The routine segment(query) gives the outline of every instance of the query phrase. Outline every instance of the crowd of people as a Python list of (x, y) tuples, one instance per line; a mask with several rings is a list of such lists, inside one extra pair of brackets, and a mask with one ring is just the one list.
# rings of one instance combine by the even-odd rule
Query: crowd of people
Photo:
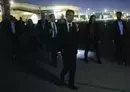
[[(16, 57), (18, 53), (24, 52), (29, 53), (35, 52), (38, 48), (42, 48), (51, 52), (52, 62), (52, 64), (56, 69), (57, 65), (57, 53), (60, 51), (62, 55), (63, 63), (63, 68), (60, 75), (61, 83), (63, 85), (65, 85), (65, 81), (64, 78), (67, 73), (69, 73), (69, 78), (68, 87), (72, 89), (77, 89), (79, 88), (74, 85), (75, 74), (76, 70), (76, 58), (78, 46), (80, 30), (77, 24), (73, 22), (74, 16), (75, 14), (73, 10), (67, 10), (66, 13), (66, 20), (62, 15), (61, 19), (56, 22), (55, 16), (54, 14), (50, 14), (49, 16), (49, 20), (45, 19), (44, 13), (43, 15), (42, 13), (42, 18), (40, 19), (36, 25), (35, 25), (31, 19), (29, 19), (26, 24), (21, 18), (17, 21), (15, 17), (11, 16), (10, 15), (8, 19), (2, 21), (0, 28), (2, 36), (3, 35), (4, 42), (1, 45), (3, 46), (1, 50), (1, 51), (6, 52), (4, 51), (8, 52), (10, 51), (14, 59)], [(88, 25), (86, 26), (86, 30), (83, 36), (84, 40), (85, 50), (85, 61), (88, 62), (88, 51), (90, 50), (95, 52), (96, 53), (97, 61), (98, 64), (102, 64), (99, 53), (98, 47), (98, 43), (100, 43), (101, 42), (99, 34), (98, 22), (97, 24), (96, 20), (96, 16), (92, 15), (90, 18)], [(112, 37), (113, 38), (112, 40), (114, 44), (115, 42), (116, 48), (116, 57), (117, 61), (119, 64), (123, 64), (123, 63), (127, 64), (126, 59), (127, 58), (124, 52), (123, 46), (127, 30), (125, 22), (121, 19), (122, 13), (117, 11), (116, 16), (117, 14), (117, 20), (112, 24), (116, 26), (112, 29), (114, 33)]]

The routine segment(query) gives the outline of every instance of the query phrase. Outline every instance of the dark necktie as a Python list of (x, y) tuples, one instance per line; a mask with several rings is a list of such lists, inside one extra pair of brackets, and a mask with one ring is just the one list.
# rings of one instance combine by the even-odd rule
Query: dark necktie
[(54, 37), (56, 36), (56, 26), (54, 22), (53, 25)]
[(72, 29), (72, 27), (70, 23), (69, 26), (69, 33)]
[(94, 34), (95, 29), (94, 31), (94, 26), (95, 25), (91, 24), (89, 29), (90, 31), (90, 36), (92, 39), (95, 33)]

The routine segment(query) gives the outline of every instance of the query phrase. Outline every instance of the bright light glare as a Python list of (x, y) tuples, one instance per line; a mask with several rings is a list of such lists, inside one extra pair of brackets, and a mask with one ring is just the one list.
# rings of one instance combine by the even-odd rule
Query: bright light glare
[(91, 8), (88, 8), (88, 12), (90, 9)]
[(39, 19), (37, 15), (35, 14), (34, 13), (31, 17), (32, 20), (34, 24), (38, 24), (37, 23)]
[(61, 7), (60, 6), (56, 6), (53, 8), (54, 12), (57, 12), (61, 10)]
[(86, 51), (82, 50), (78, 50), (77, 56), (78, 60), (80, 57), (80, 59), (84, 59), (84, 52)]
[[(77, 57), (79, 59), (84, 59), (85, 57), (84, 58), (85, 50), (78, 50)], [(88, 51), (88, 58), (90, 59), (91, 58), (95, 59), (96, 57), (96, 53), (91, 51)]]
[(2, 12), (0, 12), (0, 15), (2, 15)]
[(92, 13), (95, 14), (95, 12)]
[(10, 4), (14, 4), (14, 1), (12, 0), (10, 2)]
[(126, 16), (129, 16), (129, 13), (127, 13)]
[(114, 15), (116, 13), (115, 9), (114, 11)]
[(57, 19), (61, 18), (61, 15), (65, 15), (65, 12), (57, 12), (56, 14), (55, 12), (55, 16)]
[(62, 13), (63, 12), (56, 12), (58, 13), (54, 13), (56, 18), (57, 19), (61, 17)]
[(32, 15), (32, 13), (28, 12), (23, 12), (23, 15)]
[(104, 9), (105, 14), (107, 12), (109, 11), (106, 9)]
[(108, 15), (104, 15), (104, 18), (107, 19), (108, 17)]

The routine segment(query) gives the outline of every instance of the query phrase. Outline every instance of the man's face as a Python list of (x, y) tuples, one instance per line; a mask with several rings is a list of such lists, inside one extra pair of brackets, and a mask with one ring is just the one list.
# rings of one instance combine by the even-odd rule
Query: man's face
[(74, 18), (74, 13), (72, 12), (68, 12), (66, 15), (67, 20), (68, 22), (72, 22)]
[(63, 16), (62, 14), (61, 19), (64, 19), (64, 15)]
[(41, 15), (42, 19), (45, 19), (45, 14), (43, 12)]
[(32, 26), (33, 25), (33, 21), (31, 20), (32, 19), (28, 20), (28, 25)]
[(9, 16), (9, 20), (12, 22), (14, 22), (14, 17), (13, 16)]
[(50, 19), (52, 22), (55, 22), (55, 16), (53, 14)]
[(19, 19), (22, 21), (22, 18)]
[(117, 13), (116, 15), (118, 20), (120, 20), (122, 16), (121, 14)]
[(96, 21), (96, 17), (94, 15), (92, 18), (92, 22), (95, 22)]

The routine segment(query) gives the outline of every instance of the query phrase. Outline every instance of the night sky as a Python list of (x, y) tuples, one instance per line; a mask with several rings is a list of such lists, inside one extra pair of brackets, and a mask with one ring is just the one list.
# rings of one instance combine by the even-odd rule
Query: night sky
[(87, 8), (91, 8), (93, 10), (98, 10), (98, 9), (100, 10), (105, 8), (109, 9), (113, 9), (126, 10), (130, 10), (130, 0), (13, 0), (16, 1), (25, 2), (34, 4), (43, 5), (56, 5), (54, 4), (63, 5), (75, 5), (80, 7), (85, 10)]

